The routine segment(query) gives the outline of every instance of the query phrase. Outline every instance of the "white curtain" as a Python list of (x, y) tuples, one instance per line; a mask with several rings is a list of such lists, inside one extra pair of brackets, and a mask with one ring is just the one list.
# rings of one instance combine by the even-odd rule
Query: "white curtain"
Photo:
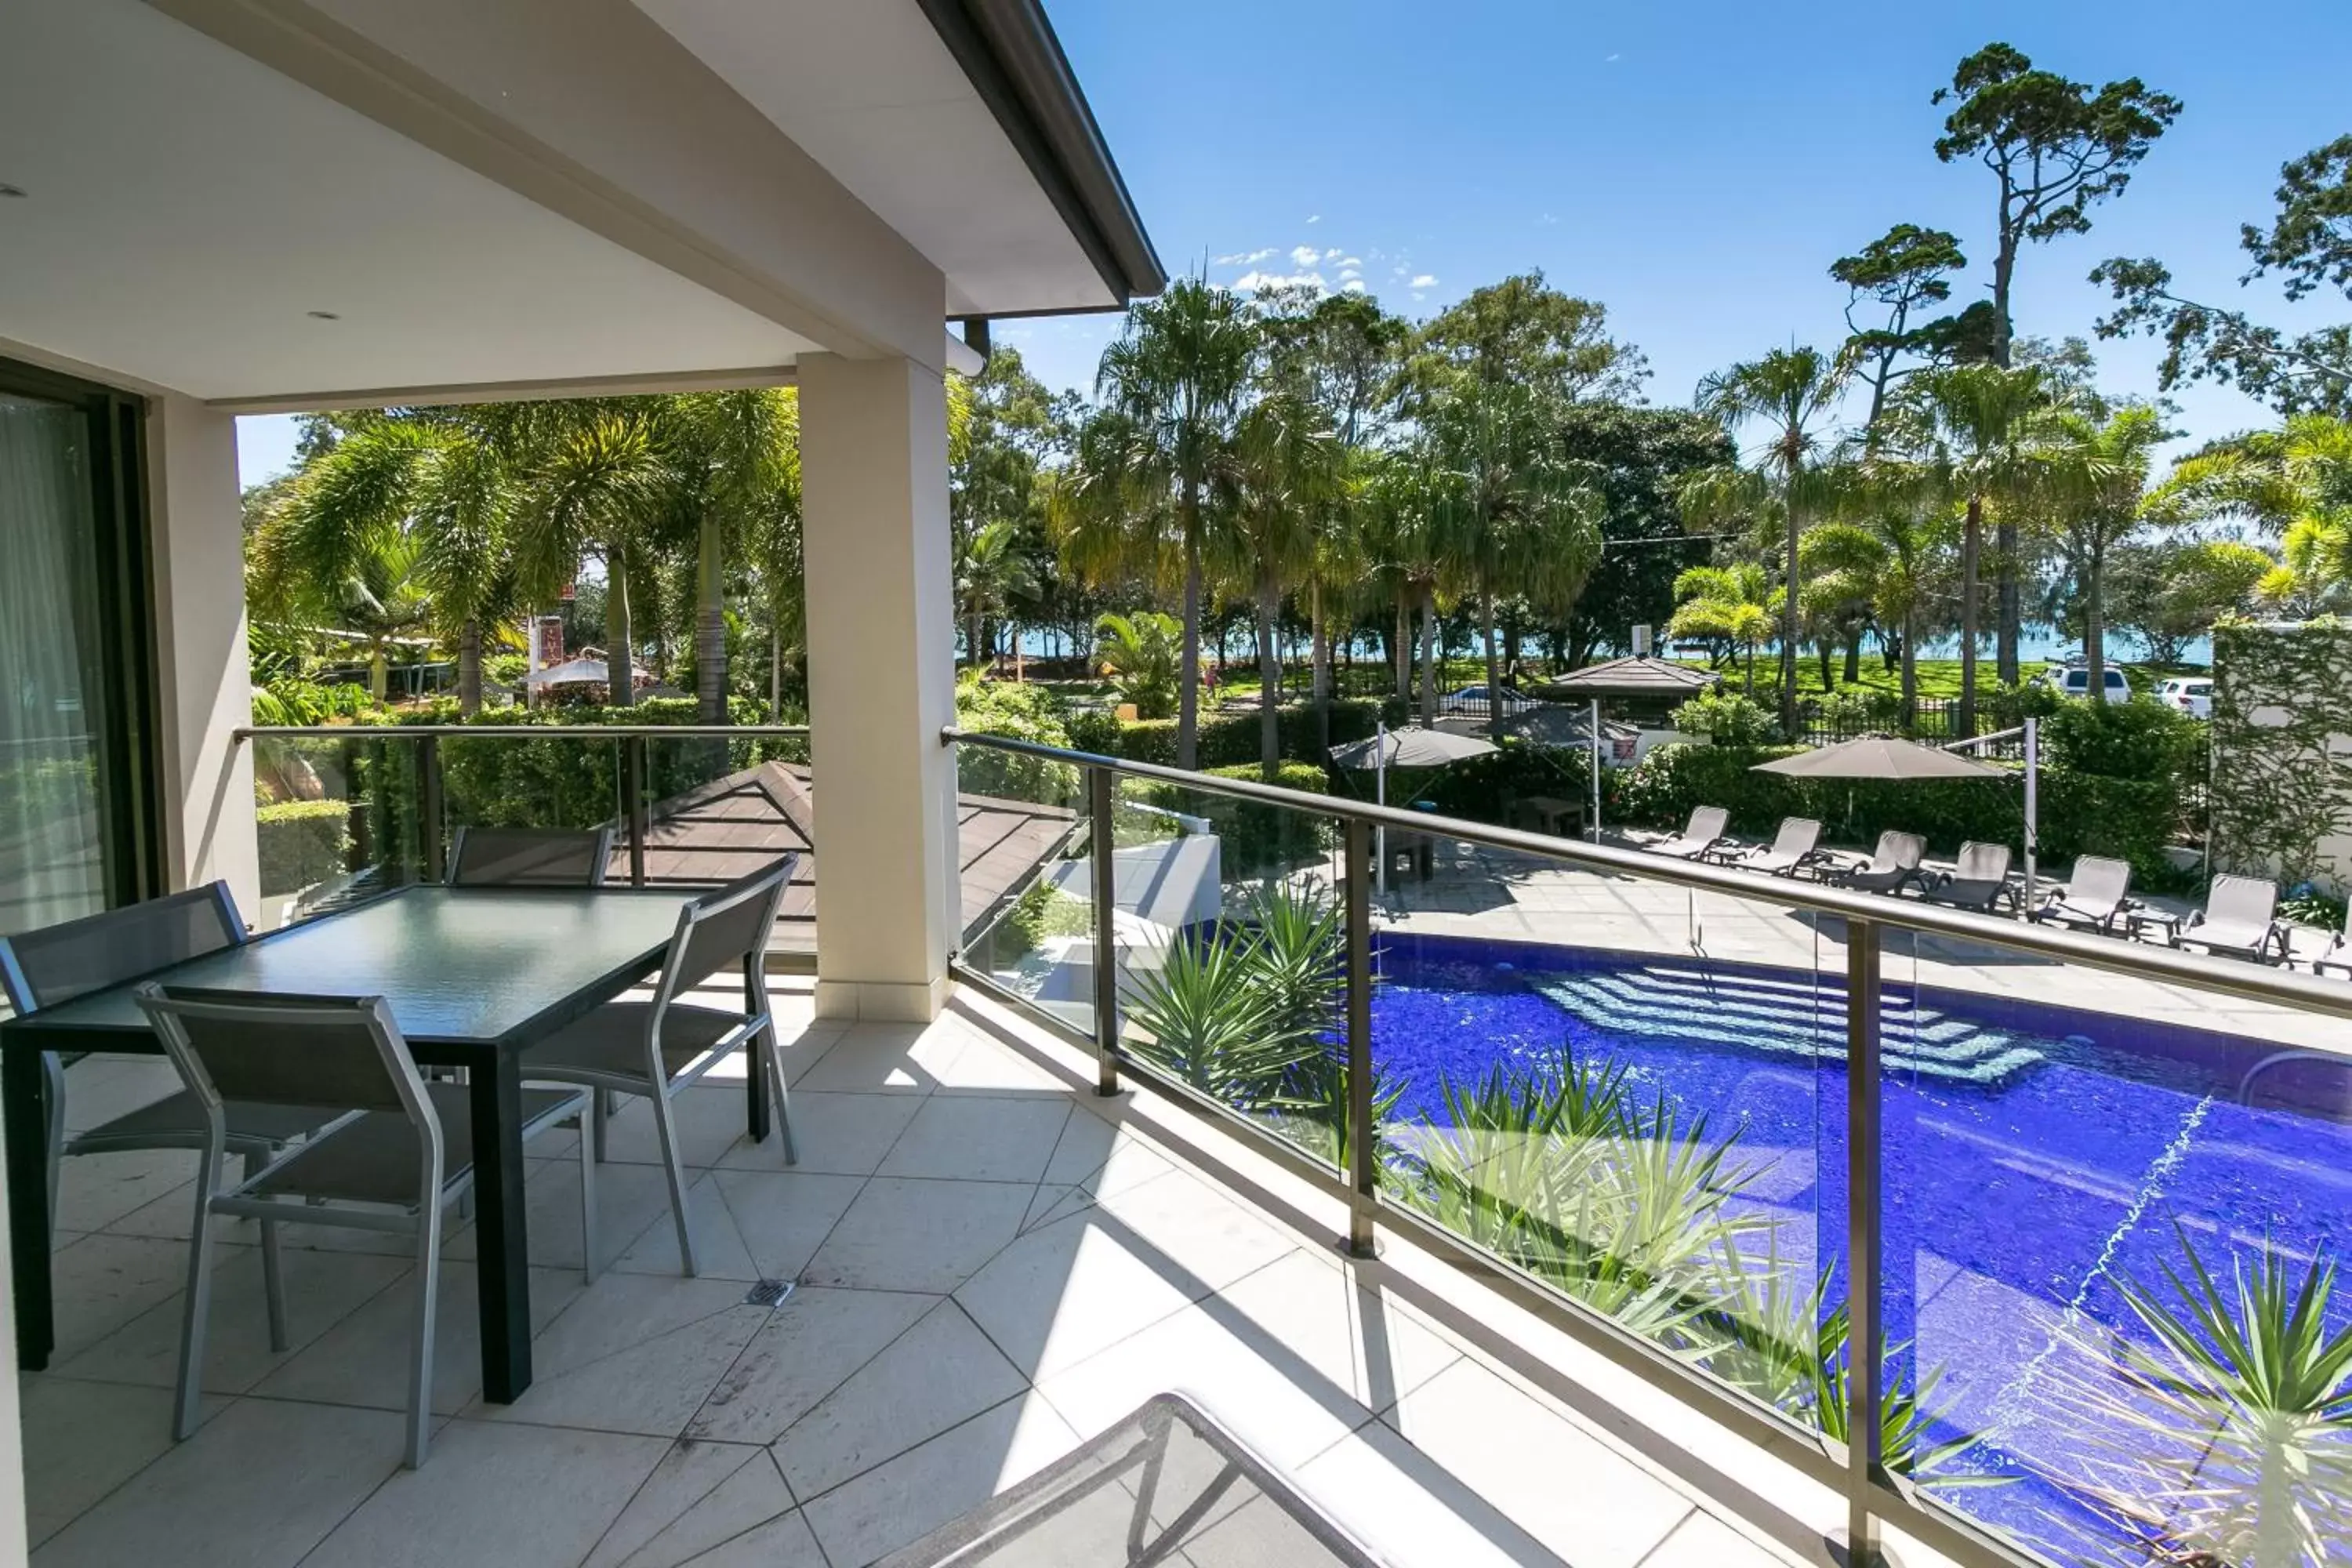
[(72, 406), (0, 394), (0, 932), (34, 929), (96, 911), (105, 904), (104, 836), (100, 801), (100, 655), (89, 428), (86, 414)]

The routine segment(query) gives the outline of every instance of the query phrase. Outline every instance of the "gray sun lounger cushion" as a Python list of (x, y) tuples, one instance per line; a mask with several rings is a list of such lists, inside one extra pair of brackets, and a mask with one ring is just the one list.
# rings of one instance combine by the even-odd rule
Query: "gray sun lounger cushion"
[(2284, 947), (2275, 916), (2278, 885), (2265, 879), (2224, 875), (2213, 879), (2205, 909), (2191, 917), (2179, 940), (2216, 952), (2267, 961), (2274, 947)]
[(1818, 846), (1822, 825), (1814, 819), (1784, 818), (1771, 846), (1754, 850), (1736, 863), (1746, 868), (1759, 870), (1776, 876), (1794, 876), (1816, 864), (1822, 855)]
[(2131, 868), (2127, 862), (2105, 857), (2084, 856), (2077, 859), (2072, 876), (2063, 889), (2053, 890), (2033, 914), (2036, 920), (2111, 932), (2131, 904), (2128, 895)]
[(1874, 854), (1866, 863), (1847, 867), (1836, 873), (1834, 879), (1843, 885), (1858, 890), (1895, 893), (1917, 877), (1926, 851), (1926, 839), (1920, 835), (1891, 830), (1882, 834)]
[(1685, 828), (1678, 837), (1652, 846), (1654, 852), (1688, 859), (1703, 858), (1720, 847), (1727, 832), (1728, 814), (1725, 807), (1701, 806), (1694, 809)]
[(2008, 877), (2011, 856), (2009, 846), (1971, 841), (1963, 844), (1953, 870), (1936, 874), (1921, 882), (1921, 891), (1926, 898), (1959, 908), (1987, 912), (2004, 900), (2014, 906), (2018, 896)]

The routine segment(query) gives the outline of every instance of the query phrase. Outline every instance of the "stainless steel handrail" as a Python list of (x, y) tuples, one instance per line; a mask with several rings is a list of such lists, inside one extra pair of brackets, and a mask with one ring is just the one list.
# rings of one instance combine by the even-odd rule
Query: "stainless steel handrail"
[(2352, 985), (2230, 960), (2224, 960), (1875, 894), (1574, 840), (1416, 811), (1409, 811), (950, 728), (942, 731), (942, 740), (1116, 773), (1338, 819), (1408, 831), (1438, 832), (1465, 841), (1559, 861), (1580, 868), (1619, 874), (1923, 934), (1985, 943), (2062, 962), (2352, 1019)]
[(421, 740), (430, 738), (567, 739), (653, 739), (708, 737), (806, 737), (811, 732), (807, 725), (704, 725), (420, 724), (409, 725), (243, 726), (231, 731), (233, 740), (272, 739), (345, 740), (366, 739)]

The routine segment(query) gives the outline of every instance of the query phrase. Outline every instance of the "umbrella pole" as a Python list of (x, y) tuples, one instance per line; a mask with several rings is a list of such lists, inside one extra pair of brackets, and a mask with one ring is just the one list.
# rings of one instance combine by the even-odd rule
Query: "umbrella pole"
[[(1376, 723), (1376, 803), (1385, 807), (1386, 736), (1385, 722), (1381, 721)], [(1374, 840), (1376, 892), (1384, 900), (1387, 858), (1385, 850), (1385, 826), (1375, 828)]]
[(1600, 843), (1601, 826), (1601, 770), (1602, 763), (1600, 701), (1596, 698), (1590, 700), (1589, 734), (1591, 742), (1591, 839), (1595, 844)]
[(2024, 805), (2024, 910), (2029, 912), (2033, 909), (2036, 896), (2038, 841), (2038, 719), (2029, 715), (2024, 721), (2025, 791)]

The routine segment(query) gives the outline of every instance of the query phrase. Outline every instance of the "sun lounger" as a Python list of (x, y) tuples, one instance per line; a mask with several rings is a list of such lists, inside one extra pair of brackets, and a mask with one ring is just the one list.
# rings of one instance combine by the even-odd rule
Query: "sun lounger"
[(1865, 862), (1845, 866), (1830, 873), (1830, 879), (1853, 889), (1895, 894), (1918, 876), (1927, 844), (1920, 835), (1891, 830), (1882, 834), (1873, 856)]
[(1727, 834), (1728, 814), (1724, 808), (1710, 806), (1694, 808), (1685, 827), (1678, 837), (1651, 846), (1653, 852), (1689, 859), (1704, 858), (1721, 846)]
[(2285, 938), (2275, 918), (2278, 885), (2268, 879), (2228, 875), (2214, 878), (2204, 910), (2193, 915), (2179, 935), (2182, 942), (2203, 947), (2209, 952), (2270, 963), (2274, 952), (2284, 957)]
[(2020, 899), (2008, 876), (2011, 855), (2010, 846), (1972, 841), (1963, 844), (1953, 871), (1930, 873), (1921, 882), (1920, 890), (1925, 898), (1958, 908), (1989, 913), (2000, 903), (2006, 901), (2013, 911)]
[(2053, 890), (2031, 917), (2036, 921), (2070, 926), (2080, 926), (2111, 935), (2133, 905), (2128, 896), (2130, 868), (2127, 862), (2103, 857), (2084, 856), (2077, 859), (2073, 875), (2063, 888)]
[(1812, 869), (1822, 862), (1824, 854), (1817, 846), (1822, 825), (1812, 819), (1785, 818), (1780, 825), (1774, 841), (1770, 847), (1751, 849), (1733, 863), (1745, 868), (1763, 871), (1770, 875), (1793, 877)]
[(2324, 947), (2309, 960), (2313, 973), (2321, 975), (2339, 973), (2352, 980), (2352, 907), (2348, 907), (2343, 928), (2327, 939)]

